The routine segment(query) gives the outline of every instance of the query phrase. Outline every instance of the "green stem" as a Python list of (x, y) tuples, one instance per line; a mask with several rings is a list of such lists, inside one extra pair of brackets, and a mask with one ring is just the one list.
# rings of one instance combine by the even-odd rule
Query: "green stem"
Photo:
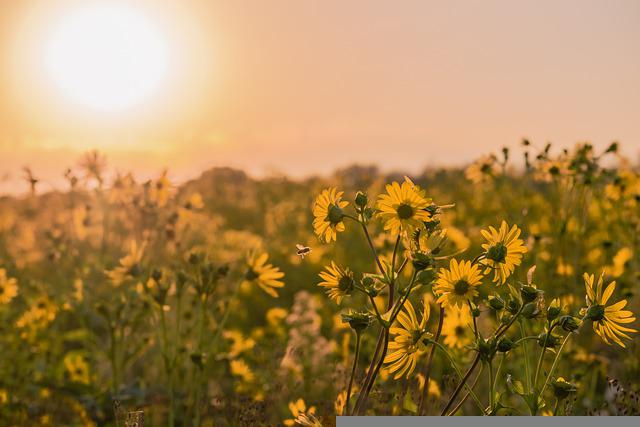
[(543, 344), (543, 348), (541, 349), (539, 358), (537, 364), (535, 373), (533, 378), (533, 385), (534, 391), (537, 387), (537, 381), (542, 364), (544, 356), (546, 350), (549, 337), (551, 334), (553, 330), (554, 326), (550, 325), (549, 324), (548, 331), (545, 336), (545, 339)]
[(545, 390), (549, 380), (553, 374), (554, 371), (556, 367), (559, 357), (572, 334), (573, 333), (568, 333), (564, 340), (563, 341), (555, 357), (549, 372), (541, 389), (539, 395), (542, 395)]
[[(456, 414), (458, 410), (459, 410), (470, 395), (475, 396), (475, 393), (472, 392), (482, 374), (483, 366), (481, 365), (480, 369), (477, 375), (472, 384), (468, 387), (469, 389), (465, 395), (460, 401), (452, 410), (447, 416), (452, 416)], [(482, 413), (484, 413), (484, 409), (482, 408), (481, 403), (477, 403), (479, 408)]]
[[(425, 384), (421, 396), (418, 409), (418, 415), (425, 415), (426, 409), (425, 403), (427, 399), (429, 391), (429, 386), (431, 368), (436, 347), (435, 345), (431, 349), (423, 374), (425, 379)], [(437, 344), (441, 336), (445, 312), (444, 306), (440, 305), (439, 319), (436, 334), (434, 337), (434, 343)]]
[(347, 415), (349, 413), (350, 399), (353, 382), (358, 362), (360, 347), (361, 337), (361, 333), (358, 331), (356, 331), (356, 345), (354, 357), (353, 365), (348, 386), (347, 391), (345, 409), (344, 407), (343, 415)]
[(494, 404), (494, 395), (495, 379), (493, 375), (493, 361), (491, 358), (488, 363), (489, 367), (490, 392), (490, 395), (489, 404), (491, 414), (493, 412)]
[[(529, 358), (528, 349), (526, 343), (524, 343), (523, 348), (525, 363), (525, 373), (527, 388), (527, 393), (531, 392), (531, 378), (530, 373)], [(524, 321), (519, 321), (522, 338), (526, 336), (526, 333), (524, 325)]]

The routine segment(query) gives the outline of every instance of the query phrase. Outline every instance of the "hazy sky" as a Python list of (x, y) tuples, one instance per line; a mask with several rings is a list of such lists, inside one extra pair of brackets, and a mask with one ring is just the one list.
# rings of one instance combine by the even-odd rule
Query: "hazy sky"
[(111, 164), (121, 170), (134, 169), (145, 175), (169, 167), (175, 177), (195, 176), (213, 165), (233, 165), (257, 174), (278, 171), (299, 175), (327, 172), (352, 162), (377, 163), (386, 168), (416, 171), (425, 166), (467, 162), (482, 153), (518, 143), (522, 137), (568, 145), (587, 139), (602, 147), (615, 139), (634, 157), (640, 149), (640, 1), (433, 1), (311, 0), (269, 1), (153, 0), (128, 2), (147, 15), (167, 37), (171, 72), (154, 96), (131, 110), (105, 114), (80, 108), (56, 91), (42, 66), (42, 45), (46, 43), (53, 25), (82, 2), (73, 0), (47, 1), (1, 1), (0, 7), (0, 174), (9, 173), (15, 178), (21, 165), (28, 164), (52, 182), (84, 151), (94, 147), (106, 152)]

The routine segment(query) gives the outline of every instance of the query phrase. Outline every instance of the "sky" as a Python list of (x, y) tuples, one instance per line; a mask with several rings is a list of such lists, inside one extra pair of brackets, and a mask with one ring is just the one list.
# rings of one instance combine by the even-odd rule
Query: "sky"
[(280, 0), (262, 1), (170, 0), (131, 0), (125, 3), (154, 24), (166, 42), (168, 73), (153, 93), (137, 105), (120, 111), (99, 111), (80, 106), (56, 87), (43, 64), (44, 48), (62, 21), (89, 0), (0, 1), (0, 181), (0, 192), (17, 188), (22, 166), (28, 165), (53, 188), (59, 185), (64, 168), (76, 165), (82, 153), (94, 148), (104, 152), (112, 169), (150, 176), (167, 167), (176, 181), (194, 177), (212, 166), (233, 166), (257, 176), (282, 172), (296, 177), (327, 173), (351, 163), (376, 164), (386, 170), (419, 171), (426, 167), (463, 164), (505, 145), (515, 147), (524, 136), (542, 145), (548, 141), (563, 147), (585, 140), (603, 148), (616, 139), (634, 160), (640, 150), (640, 2), (634, 0), (590, 1), (468, 1)]

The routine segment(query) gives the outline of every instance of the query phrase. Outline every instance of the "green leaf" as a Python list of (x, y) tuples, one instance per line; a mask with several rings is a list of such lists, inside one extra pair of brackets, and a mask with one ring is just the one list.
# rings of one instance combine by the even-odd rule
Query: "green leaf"
[(407, 393), (405, 396), (403, 403), (403, 409), (404, 409), (412, 413), (417, 413), (418, 409), (417, 405), (414, 403), (410, 394), (411, 393)]
[(507, 379), (506, 381), (508, 389), (513, 393), (523, 396), (525, 395), (524, 387), (522, 383), (519, 381), (513, 379), (510, 373), (507, 375)]

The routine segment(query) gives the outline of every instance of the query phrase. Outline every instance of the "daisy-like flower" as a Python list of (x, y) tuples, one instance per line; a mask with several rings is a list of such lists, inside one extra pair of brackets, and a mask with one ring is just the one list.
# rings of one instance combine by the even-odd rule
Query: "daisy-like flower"
[(73, 382), (85, 384), (89, 384), (90, 378), (89, 366), (86, 361), (82, 354), (72, 352), (65, 356), (63, 362), (69, 376), (70, 381)]
[(380, 195), (377, 203), (378, 215), (384, 222), (384, 229), (389, 231), (394, 235), (404, 231), (409, 233), (419, 227), (425, 222), (431, 221), (431, 213), (425, 209), (431, 204), (432, 200), (424, 195), (421, 189), (417, 186), (406, 176), (404, 181), (401, 185), (397, 182), (386, 185), (386, 194)]
[(499, 172), (499, 167), (497, 159), (495, 155), (491, 154), (482, 157), (467, 167), (465, 171), (465, 177), (474, 183), (480, 183), (489, 181), (495, 177)]
[(7, 277), (6, 270), (4, 269), (0, 269), (0, 304), (6, 304), (10, 302), (18, 293), (18, 285), (16, 279)]
[(621, 338), (632, 339), (627, 333), (634, 333), (638, 331), (621, 325), (634, 322), (636, 319), (631, 311), (622, 309), (627, 305), (627, 300), (622, 300), (614, 304), (606, 306), (615, 289), (617, 283), (614, 281), (609, 284), (604, 291), (602, 290), (603, 284), (603, 276), (601, 275), (596, 284), (594, 275), (590, 275), (586, 273), (583, 276), (585, 283), (587, 308), (582, 308), (581, 315), (592, 321), (594, 330), (602, 339), (607, 344), (611, 344), (610, 340), (625, 348)]
[(485, 252), (485, 265), (488, 265), (485, 274), (487, 274), (493, 269), (494, 273), (493, 281), (502, 285), (513, 272), (516, 266), (521, 264), (523, 256), (527, 251), (523, 241), (519, 238), (521, 231), (515, 224), (510, 229), (506, 221), (502, 221), (500, 228), (497, 231), (494, 227), (490, 226), (488, 231), (484, 230), (480, 231), (488, 243), (481, 245)]
[(451, 259), (449, 269), (442, 269), (434, 287), (434, 293), (438, 296), (437, 303), (441, 304), (447, 307), (457, 306), (459, 308), (467, 304), (467, 301), (478, 295), (477, 287), (480, 285), (483, 276), (477, 264), (473, 264), (469, 261), (463, 261), (459, 262), (455, 259)]
[(425, 299), (422, 318), (419, 322), (414, 308), (410, 301), (406, 301), (403, 311), (399, 313), (396, 320), (398, 322), (390, 328), (390, 333), (395, 336), (393, 342), (390, 342), (388, 347), (390, 352), (385, 358), (384, 363), (389, 364), (388, 369), (391, 374), (395, 372), (394, 379), (398, 379), (404, 376), (409, 377), (414, 370), (421, 355), (425, 352), (426, 346), (423, 340), (432, 336), (426, 329), (426, 325), (430, 314), (430, 306)]
[(348, 202), (342, 200), (343, 192), (339, 192), (334, 188), (324, 189), (316, 199), (313, 206), (313, 211), (314, 219), (313, 223), (314, 231), (319, 237), (321, 241), (328, 243), (337, 240), (337, 233), (345, 230), (343, 209), (348, 205)]
[(343, 269), (332, 261), (330, 266), (326, 266), (324, 271), (320, 272), (319, 277), (324, 280), (317, 285), (325, 288), (329, 298), (340, 304), (344, 296), (350, 295), (354, 289), (355, 283), (353, 273), (348, 269)]
[(253, 251), (249, 256), (247, 260), (248, 269), (245, 275), (244, 283), (255, 283), (265, 292), (274, 298), (278, 296), (276, 289), (284, 286), (284, 282), (278, 279), (284, 278), (284, 274), (279, 268), (267, 263), (268, 257), (268, 253), (260, 253)]
[(131, 240), (129, 253), (119, 260), (120, 265), (109, 271), (106, 271), (106, 275), (110, 278), (114, 285), (118, 286), (128, 279), (133, 279), (139, 276), (141, 273), (140, 263), (144, 253), (145, 244), (138, 246), (135, 240)]
[(308, 408), (307, 407), (303, 399), (301, 398), (294, 402), (293, 401), (288, 404), (289, 409), (293, 417), (292, 419), (287, 419), (282, 422), (286, 426), (292, 426), (297, 424), (297, 420), (301, 415), (306, 416), (313, 416), (316, 411), (316, 407), (312, 406)]
[(460, 308), (454, 307), (447, 311), (444, 319), (441, 333), (444, 339), (444, 344), (452, 348), (462, 348), (466, 345), (471, 344), (473, 336), (473, 332), (469, 328), (473, 321), (468, 305), (465, 305)]

